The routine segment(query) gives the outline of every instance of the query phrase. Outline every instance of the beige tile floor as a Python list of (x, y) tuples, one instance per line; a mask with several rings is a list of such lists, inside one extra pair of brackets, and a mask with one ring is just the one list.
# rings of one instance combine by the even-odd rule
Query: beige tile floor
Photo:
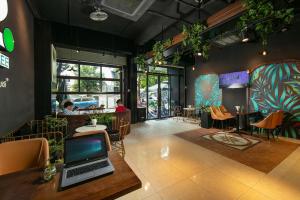
[(171, 119), (165, 120), (154, 120), (143, 123), (133, 125), (131, 134), (125, 139), (126, 154), (125, 159), (141, 180), (143, 184), (142, 188), (118, 199), (123, 200), (193, 200), (209, 199), (216, 200), (229, 200), (233, 199), (242, 200), (300, 200), (300, 147), (295, 151), (267, 175), (261, 172), (211, 151), (177, 137), (172, 134), (198, 128), (198, 125), (181, 122)]

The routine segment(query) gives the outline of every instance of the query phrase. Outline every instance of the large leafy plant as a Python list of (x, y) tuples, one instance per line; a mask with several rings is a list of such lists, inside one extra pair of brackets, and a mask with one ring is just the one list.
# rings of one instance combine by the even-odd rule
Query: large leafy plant
[(245, 14), (240, 17), (238, 24), (238, 28), (242, 30), (247, 28), (250, 24), (255, 22), (254, 29), (261, 40), (263, 46), (266, 46), (268, 42), (268, 36), (273, 32), (274, 28), (275, 20), (283, 26), (291, 23), (294, 17), (293, 8), (276, 10), (271, 0), (243, 0), (245, 6), (247, 10), (246, 10)]
[(183, 47), (190, 48), (191, 48), (193, 53), (195, 54), (200, 53), (202, 53), (202, 56), (207, 59), (208, 57), (208, 52), (210, 48), (208, 41), (204, 40), (203, 35), (202, 37), (202, 32), (206, 30), (207, 27), (203, 24), (199, 22), (196, 23), (188, 27), (187, 26), (183, 26), (183, 31), (184, 39), (182, 43), (183, 45)]

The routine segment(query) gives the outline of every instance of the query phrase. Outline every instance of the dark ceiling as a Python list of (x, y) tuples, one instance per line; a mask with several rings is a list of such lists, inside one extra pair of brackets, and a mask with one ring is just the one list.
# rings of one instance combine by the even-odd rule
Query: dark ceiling
[[(199, 20), (199, 10), (200, 12), (200, 19), (203, 20), (235, 1), (233, 0), (199, 0), (203, 3), (198, 10), (199, 4), (194, 0), (156, 0), (138, 20), (134, 21), (114, 14), (104, 7), (102, 8), (109, 14), (109, 18), (105, 21), (101, 22), (95, 22), (89, 19), (89, 13), (95, 10), (92, 3), (96, 2), (101, 5), (101, 1), (97, 0), (27, 0), (37, 18), (49, 21), (56, 22), (89, 29), (108, 33), (124, 37), (135, 41), (136, 44), (141, 45), (153, 39), (158, 39), (162, 37), (162, 29), (164, 29), (164, 36), (165, 38), (173, 36), (181, 31), (183, 23), (188, 24)], [(121, 6), (134, 1), (132, 0), (118, 0)], [(142, 0), (134, 0), (138, 2)]]

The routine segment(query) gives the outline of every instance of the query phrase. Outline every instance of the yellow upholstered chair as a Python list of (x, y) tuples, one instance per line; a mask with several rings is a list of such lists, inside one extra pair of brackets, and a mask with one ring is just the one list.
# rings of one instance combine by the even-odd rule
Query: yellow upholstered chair
[(106, 144), (108, 152), (109, 151), (113, 150), (112, 149), (110, 141), (108, 134), (105, 130), (100, 130), (98, 131), (91, 131), (79, 133), (75, 133), (73, 136), (73, 137), (77, 137), (86, 135), (99, 134), (104, 134), (105, 136)]
[(33, 168), (44, 168), (47, 166), (49, 158), (49, 148), (48, 141), (44, 138), (34, 138), (36, 139), (16, 140), (18, 141), (7, 142), (0, 144), (0, 175), (8, 174), (11, 173), (28, 169)]

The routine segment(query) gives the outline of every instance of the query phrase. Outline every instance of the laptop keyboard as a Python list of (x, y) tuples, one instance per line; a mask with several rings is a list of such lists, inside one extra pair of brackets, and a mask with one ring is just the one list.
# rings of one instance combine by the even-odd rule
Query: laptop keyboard
[(88, 165), (81, 167), (75, 168), (71, 170), (68, 170), (67, 173), (67, 178), (70, 178), (76, 176), (92, 171), (108, 166), (109, 164), (107, 160), (101, 162), (99, 162), (89, 165)]

